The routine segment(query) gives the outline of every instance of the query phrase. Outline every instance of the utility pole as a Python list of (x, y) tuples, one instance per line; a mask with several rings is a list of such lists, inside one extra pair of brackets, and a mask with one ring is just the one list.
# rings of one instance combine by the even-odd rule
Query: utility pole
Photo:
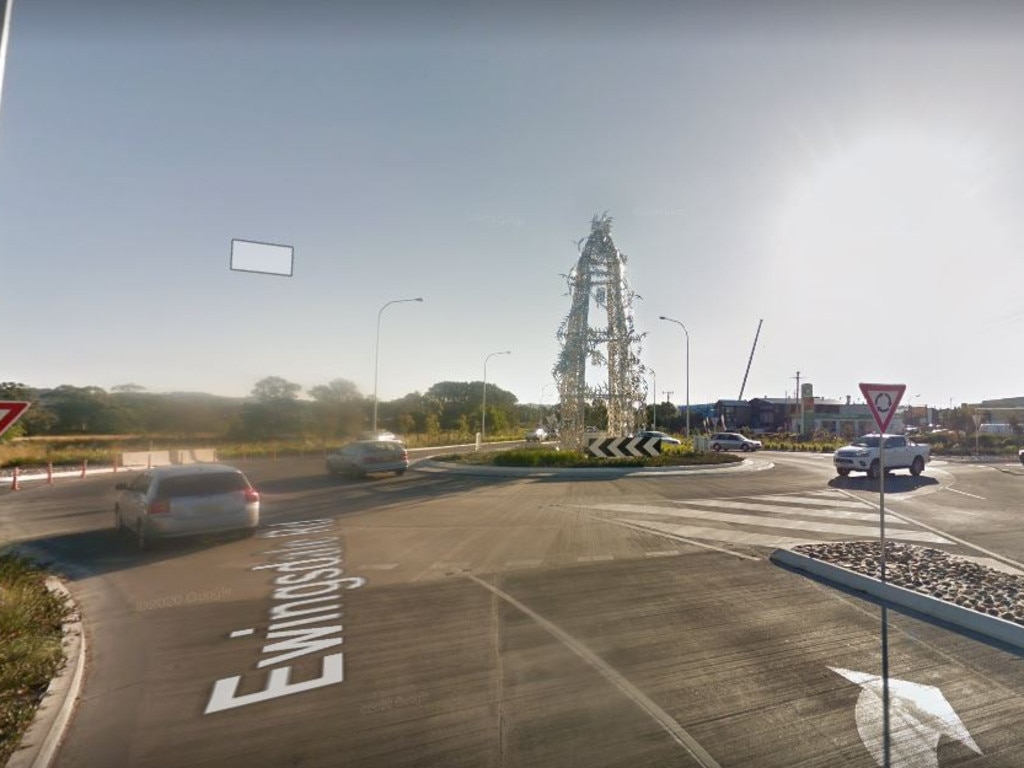
[(797, 432), (802, 435), (803, 431), (804, 414), (803, 409), (803, 401), (800, 386), (801, 373), (798, 369), (795, 376), (796, 384), (796, 393), (795, 393), (799, 406), (799, 423)]

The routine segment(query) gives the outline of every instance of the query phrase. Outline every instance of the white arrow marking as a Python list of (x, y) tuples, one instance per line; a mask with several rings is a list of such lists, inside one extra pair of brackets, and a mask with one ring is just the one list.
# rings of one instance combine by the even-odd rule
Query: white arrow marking
[(614, 457), (619, 458), (625, 457), (624, 455), (620, 450), (621, 439), (614, 439), (609, 446), (609, 451)]
[[(946, 736), (961, 742), (979, 755), (983, 753), (939, 688), (890, 678), (890, 765), (894, 768), (938, 768), (937, 750), (940, 737)], [(861, 686), (862, 690), (855, 709), (858, 732), (863, 743), (879, 766), (884, 764), (882, 701), (883, 679), (879, 676), (845, 669), (829, 667), (832, 671)]]

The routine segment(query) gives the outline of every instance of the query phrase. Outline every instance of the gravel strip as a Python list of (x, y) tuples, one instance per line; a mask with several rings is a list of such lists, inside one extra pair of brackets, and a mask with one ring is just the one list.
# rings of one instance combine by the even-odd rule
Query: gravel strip
[[(989, 615), (1024, 625), (1024, 576), (1005, 573), (935, 549), (893, 542), (886, 545), (886, 582)], [(853, 541), (793, 546), (794, 552), (877, 579), (881, 578), (879, 557), (881, 550), (879, 541)]]

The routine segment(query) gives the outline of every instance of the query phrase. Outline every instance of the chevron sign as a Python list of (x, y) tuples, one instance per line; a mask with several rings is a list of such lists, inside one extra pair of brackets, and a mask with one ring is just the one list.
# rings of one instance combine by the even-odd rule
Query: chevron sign
[(643, 438), (639, 437), (619, 437), (617, 438), (599, 438), (591, 440), (588, 445), (588, 450), (593, 456), (602, 458), (651, 457), (659, 455), (661, 439), (654, 437)]

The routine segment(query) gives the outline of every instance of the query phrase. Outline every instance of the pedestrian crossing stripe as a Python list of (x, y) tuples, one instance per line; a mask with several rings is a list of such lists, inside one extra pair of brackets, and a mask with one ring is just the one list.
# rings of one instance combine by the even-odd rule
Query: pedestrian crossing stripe
[[(680, 537), (767, 546), (790, 546), (827, 540), (837, 537), (874, 538), (878, 536), (878, 514), (851, 498), (838, 498), (827, 492), (787, 496), (778, 495), (729, 499), (696, 499), (681, 501), (664, 500), (649, 504), (599, 504), (590, 508), (600, 512), (616, 513), (615, 521)], [(916, 528), (890, 525), (886, 528), (887, 536), (894, 540), (933, 544), (950, 544), (949, 540), (938, 534)], [(781, 534), (782, 531), (799, 531), (799, 536)], [(768, 534), (764, 529), (775, 529), (779, 534)], [(863, 511), (852, 511), (851, 506)]]

